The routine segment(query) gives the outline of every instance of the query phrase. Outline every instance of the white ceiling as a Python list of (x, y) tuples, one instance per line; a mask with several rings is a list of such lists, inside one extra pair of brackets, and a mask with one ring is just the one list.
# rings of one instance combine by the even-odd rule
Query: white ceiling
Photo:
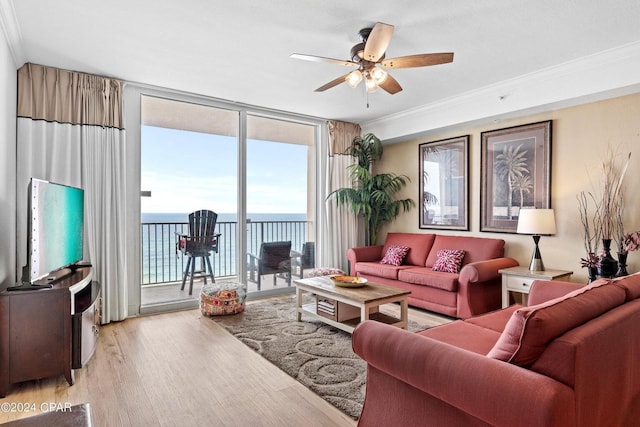
[[(636, 0), (536, 0), (494, 0), (472, 1), (440, 0), (330, 0), (316, 1), (294, 0), (58, 0), (1, 0), (1, 20), (16, 62), (29, 62), (116, 77), (124, 80), (180, 90), (247, 104), (317, 117), (365, 123), (419, 108), (463, 98), (480, 90), (605, 53), (640, 41), (640, 3)], [(393, 70), (392, 74), (405, 90), (392, 96), (380, 90), (369, 96), (370, 107), (366, 108), (365, 91), (343, 84), (320, 94), (313, 90), (348, 71), (343, 66), (290, 59), (289, 55), (295, 52), (348, 60), (350, 48), (359, 41), (357, 31), (378, 21), (394, 24), (395, 30), (386, 58), (422, 53), (454, 51), (454, 63), (429, 67)]]

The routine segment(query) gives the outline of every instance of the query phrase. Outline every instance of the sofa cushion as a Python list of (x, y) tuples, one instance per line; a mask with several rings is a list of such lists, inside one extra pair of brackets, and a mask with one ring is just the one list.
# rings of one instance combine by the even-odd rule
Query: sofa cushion
[(483, 327), (465, 322), (461, 320), (457, 320), (443, 325), (437, 326), (417, 333), (418, 334), (446, 343), (465, 350), (471, 351), (478, 354), (484, 355), (492, 348), (501, 333)]
[(543, 353), (548, 343), (564, 333), (580, 325), (625, 302), (625, 292), (620, 287), (609, 285), (609, 281), (600, 279), (581, 289), (571, 292), (563, 297), (551, 300), (534, 306), (521, 308), (515, 311), (507, 323), (505, 329), (496, 343), (487, 356), (512, 363), (521, 366), (529, 366)]
[(432, 268), (435, 271), (439, 271), (453, 273), (459, 273), (461, 266), (465, 253), (465, 251), (461, 249), (442, 249), (437, 251), (437, 259)]
[(443, 249), (465, 249), (465, 256), (462, 263), (464, 265), (474, 262), (504, 257), (504, 248), (505, 242), (501, 239), (468, 237), (467, 236), (436, 235), (431, 249), (424, 265), (432, 268), (437, 260), (437, 251)]
[(389, 247), (393, 245), (397, 245), (408, 246), (410, 249), (405, 259), (404, 264), (419, 266), (423, 266), (435, 239), (435, 234), (409, 233), (388, 233), (381, 254), (385, 254)]
[(403, 269), (414, 268), (416, 267), (403, 265), (399, 266), (395, 266), (386, 264), (382, 264), (378, 262), (358, 262), (356, 265), (356, 273), (396, 280), (398, 279), (398, 272)]
[(630, 301), (640, 297), (640, 272), (632, 275), (613, 279), (611, 283), (624, 289), (626, 294), (626, 300)]
[(410, 249), (408, 246), (396, 245), (390, 245), (387, 249), (384, 256), (380, 262), (380, 263), (398, 266), (402, 264), (406, 256)]
[(413, 284), (428, 286), (454, 292), (458, 291), (458, 279), (459, 275), (453, 273), (433, 271), (431, 268), (421, 267), (420, 268), (412, 267), (412, 268), (400, 270), (398, 273), (398, 279), (405, 282)]
[(518, 304), (514, 304), (508, 307), (465, 319), (465, 323), (470, 323), (501, 333), (504, 331), (505, 327), (513, 313), (524, 306)]

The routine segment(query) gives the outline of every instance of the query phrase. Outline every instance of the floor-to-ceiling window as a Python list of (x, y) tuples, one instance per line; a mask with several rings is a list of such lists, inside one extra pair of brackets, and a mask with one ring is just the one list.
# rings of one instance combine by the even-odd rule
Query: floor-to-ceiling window
[(315, 127), (311, 125), (256, 115), (248, 115), (246, 122), (247, 135), (246, 154), (246, 208), (248, 267), (248, 288), (250, 292), (275, 293), (291, 287), (293, 277), (300, 277), (306, 248), (315, 243), (315, 190), (314, 169), (315, 159), (314, 152)]
[[(183, 291), (181, 287), (186, 260), (176, 244), (178, 236), (185, 232), (189, 213), (201, 209), (209, 209), (218, 213), (217, 231), (221, 234), (218, 253), (212, 253), (211, 259), (216, 281), (237, 281), (245, 284), (250, 295), (290, 292), (292, 271), (261, 275), (258, 287), (257, 271), (251, 271), (251, 262), (260, 256), (260, 244), (278, 241), (291, 241), (291, 254), (294, 258), (294, 274), (300, 274), (299, 261), (304, 247), (312, 247), (316, 239), (315, 174), (315, 159), (319, 121), (298, 120), (263, 110), (249, 111), (222, 102), (173, 94), (165, 94), (156, 90), (139, 90), (140, 126), (130, 139), (139, 139), (140, 237), (139, 245), (140, 271), (140, 313), (148, 313), (196, 306), (203, 278), (195, 278), (193, 292), (189, 295), (189, 277)], [(202, 269), (201, 260), (197, 260), (197, 269)]]
[[(143, 95), (141, 105), (141, 235), (141, 304), (145, 306), (180, 303), (197, 299), (205, 276), (195, 281), (195, 288), (191, 288), (191, 277), (187, 277), (183, 288), (184, 273), (189, 257), (179, 249), (180, 237), (189, 234), (188, 217), (191, 212), (207, 209), (217, 213), (217, 229), (221, 235), (218, 242), (218, 252), (211, 251), (210, 260), (214, 275), (226, 279), (237, 275), (234, 243), (237, 232), (236, 214), (238, 209), (237, 194), (239, 112), (215, 107)], [(202, 258), (195, 258), (196, 271), (204, 271), (206, 264)]]

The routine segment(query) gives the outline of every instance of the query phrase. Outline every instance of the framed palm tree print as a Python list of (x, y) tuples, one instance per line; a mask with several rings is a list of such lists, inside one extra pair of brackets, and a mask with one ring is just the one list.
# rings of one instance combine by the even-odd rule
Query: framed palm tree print
[(419, 163), (420, 179), (419, 197), (421, 210), (420, 215), (419, 228), (426, 228), (461, 230), (469, 230), (468, 197), (469, 135), (449, 139), (419, 144)]
[(551, 168), (551, 121), (535, 123), (485, 132), (481, 132), (481, 231), (516, 233), (519, 211), (523, 208), (550, 208)]

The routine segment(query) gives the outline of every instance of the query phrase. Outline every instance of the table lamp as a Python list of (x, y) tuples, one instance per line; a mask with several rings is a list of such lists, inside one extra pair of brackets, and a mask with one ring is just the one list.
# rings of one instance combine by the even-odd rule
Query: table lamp
[(544, 266), (538, 245), (541, 235), (551, 235), (556, 233), (556, 228), (553, 209), (538, 209), (533, 208), (529, 209), (520, 209), (517, 228), (517, 233), (522, 234), (527, 234), (532, 235), (535, 245), (529, 268), (532, 271), (544, 271)]

